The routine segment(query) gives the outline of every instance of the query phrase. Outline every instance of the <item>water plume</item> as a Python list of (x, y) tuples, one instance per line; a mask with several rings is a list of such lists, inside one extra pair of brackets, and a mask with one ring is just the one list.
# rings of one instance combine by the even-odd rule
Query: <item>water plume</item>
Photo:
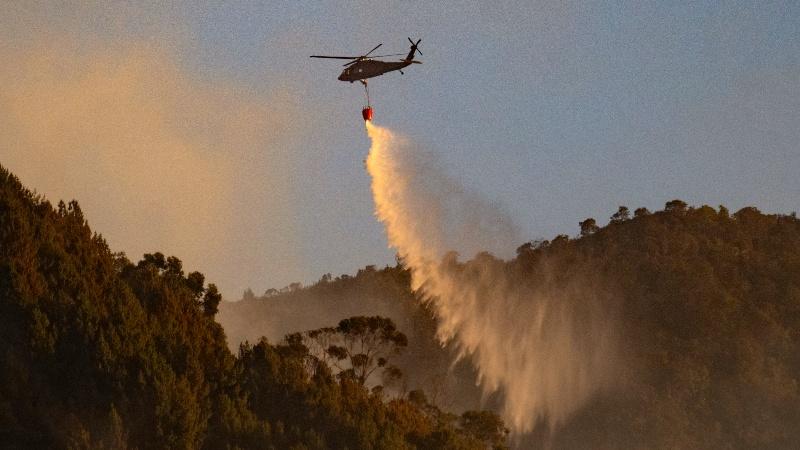
[[(506, 252), (520, 242), (511, 223), (499, 208), (468, 192), (435, 168), (432, 158), (409, 140), (386, 129), (367, 122), (367, 130), (372, 142), (366, 165), (371, 178), (377, 218), (384, 224), (389, 241), (412, 272), (412, 286), (432, 304), (438, 320), (437, 336), (441, 343), (453, 342), (462, 357), (470, 359), (479, 372), (479, 382), (485, 394), (498, 392), (503, 400), (503, 416), (515, 432), (528, 432), (544, 421), (551, 429), (564, 421), (596, 393), (612, 384), (615, 377), (615, 347), (611, 316), (603, 301), (604, 291), (588, 278), (556, 270), (555, 263), (544, 261), (536, 267), (535, 283), (524, 282), (510, 273), (507, 263), (486, 252)], [(458, 262), (456, 250), (467, 256), (478, 255), (466, 262)]]

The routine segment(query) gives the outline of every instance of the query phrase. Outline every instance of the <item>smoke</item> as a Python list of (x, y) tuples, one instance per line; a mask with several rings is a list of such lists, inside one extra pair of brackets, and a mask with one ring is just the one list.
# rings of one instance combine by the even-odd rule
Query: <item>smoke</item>
[(424, 390), (429, 401), (448, 411), (456, 413), (481, 408), (481, 390), (475, 385), (476, 373), (468, 362), (453, 366), (455, 351), (450, 347), (441, 347), (435, 335), (436, 323), (428, 310), (421, 307), (416, 298), (408, 292), (399, 268), (376, 269), (368, 265), (354, 276), (352, 282), (337, 280), (321, 282), (307, 288), (282, 294), (235, 302), (223, 301), (215, 318), (224, 328), (230, 349), (236, 352), (243, 341), (256, 342), (263, 336), (273, 342), (280, 342), (288, 333), (334, 326), (344, 317), (377, 315), (390, 318), (408, 338), (409, 346), (400, 354), (392, 357), (392, 364), (400, 368), (403, 376), (399, 384), (384, 385), (386, 395), (399, 395), (410, 390)]
[(464, 264), (457, 261), (457, 250), (468, 256), (484, 250), (494, 252), (511, 249), (518, 240), (513, 226), (499, 209), (465, 190), (436, 170), (429, 156), (407, 139), (367, 122), (367, 128), (372, 144), (367, 160), (377, 217), (384, 224), (390, 245), (395, 248), (412, 272), (412, 288), (422, 293), (432, 304), (438, 320), (437, 336), (441, 343), (454, 344), (462, 358), (469, 358), (479, 372), (479, 382), (485, 394), (499, 392), (503, 399), (503, 416), (515, 432), (529, 432), (541, 421), (553, 429), (600, 391), (611, 386), (615, 378), (616, 356), (612, 316), (603, 300), (607, 295), (597, 284), (577, 275), (580, 270), (557, 270), (562, 264), (544, 261), (536, 267), (535, 284), (523, 283), (509, 271), (505, 262), (483, 252)]
[[(190, 270), (201, 270), (229, 296), (269, 271), (296, 276), (292, 230), (290, 176), (291, 153), (284, 150), (290, 131), (291, 106), (281, 89), (255, 95), (229, 79), (207, 79), (182, 66), (173, 52), (132, 41), (109, 46), (80, 47), (84, 41), (61, 36), (15, 48), (0, 47), (0, 58), (15, 63), (0, 65), (0, 163), (52, 201), (78, 199), (93, 229), (102, 234), (114, 250), (123, 250), (134, 260), (146, 252), (159, 251), (180, 257)], [(278, 255), (273, 263), (264, 254)], [(267, 238), (281, 234), (281, 240)]]

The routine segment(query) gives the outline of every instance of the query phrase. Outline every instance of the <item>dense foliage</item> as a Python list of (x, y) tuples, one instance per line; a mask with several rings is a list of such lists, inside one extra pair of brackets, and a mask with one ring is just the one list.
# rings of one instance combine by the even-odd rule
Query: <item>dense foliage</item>
[[(580, 222), (578, 239), (560, 235), (550, 241), (529, 242), (517, 248), (517, 258), (506, 262), (495, 260), (516, 284), (532, 287), (542, 283), (567, 283), (578, 275), (611, 293), (609, 306), (618, 318), (622, 345), (620, 383), (615, 390), (603, 392), (554, 431), (543, 424), (532, 433), (512, 439), (519, 448), (609, 449), (624, 448), (800, 448), (800, 335), (800, 220), (792, 215), (765, 215), (750, 206), (732, 214), (725, 208), (692, 207), (676, 199), (657, 212), (621, 207), (602, 229), (592, 217)], [(350, 309), (349, 299), (357, 298), (362, 308), (383, 308), (395, 321), (414, 324), (403, 328), (411, 334), (408, 352), (416, 358), (398, 361), (400, 368), (413, 374), (419, 366), (445, 368), (453, 357), (435, 344), (434, 319), (413, 301), (406, 271), (400, 266), (376, 270), (368, 267), (353, 277), (324, 278), (311, 287), (271, 290), (261, 298), (223, 306), (227, 321), (238, 324), (236, 329), (274, 327), (282, 318), (293, 317), (289, 305), (312, 312)], [(478, 397), (474, 376), (463, 371), (449, 377), (460, 381), (458, 386), (448, 386), (459, 397)], [(440, 394), (432, 380), (412, 377), (416, 388), (426, 389), (430, 397)], [(458, 263), (465, 270), (478, 261)]]
[(610, 283), (619, 300), (625, 356), (630, 372), (626, 385), (589, 405), (555, 436), (555, 448), (800, 448), (800, 313), (800, 221), (793, 215), (766, 215), (749, 206), (731, 215), (726, 208), (690, 208), (679, 199), (667, 203), (664, 211), (650, 213), (642, 207), (629, 219), (627, 208), (620, 208), (606, 228), (595, 230), (582, 225), (583, 238), (521, 247), (518, 258), (509, 266), (527, 280), (541, 259), (556, 260), (562, 269), (591, 271)]
[[(184, 448), (369, 449), (444, 448), (475, 449), (504, 447), (505, 429), (495, 414), (473, 411), (460, 417), (442, 412), (417, 391), (391, 397), (364, 381), (375, 367), (389, 368), (388, 357), (406, 344), (405, 337), (388, 318), (352, 317), (333, 328), (340, 336), (351, 367), (335, 373), (332, 366), (310, 352), (303, 340), (290, 336), (277, 346), (263, 340), (254, 345), (243, 344), (237, 356), (228, 350), (223, 329), (214, 319), (221, 298), (214, 284), (206, 285), (202, 273), (184, 273), (180, 259), (153, 252), (135, 264), (121, 254), (112, 254), (102, 237), (92, 233), (76, 201), (56, 206), (25, 189), (14, 176), (0, 166), (0, 445), (4, 448)], [(363, 356), (351, 345), (350, 338), (375, 339), (380, 351)]]
[[(235, 305), (221, 304), (218, 291), (197, 272), (185, 273), (179, 259), (153, 252), (135, 264), (121, 254), (112, 254), (101, 237), (92, 234), (77, 203), (52, 205), (22, 187), (13, 176), (0, 167), (0, 446), (7, 448), (480, 448), (505, 446), (505, 429), (495, 413), (469, 410), (455, 416), (439, 409), (447, 402), (424, 367), (448, 370), (452, 357), (434, 341), (435, 320), (409, 289), (409, 273), (400, 265), (379, 270), (369, 266), (355, 276), (325, 277), (307, 289), (296, 284)], [(579, 272), (600, 281), (613, 296), (624, 353), (621, 385), (599, 395), (554, 431), (542, 426), (530, 435), (514, 438), (519, 448), (800, 448), (800, 234), (800, 221), (793, 215), (766, 215), (751, 207), (730, 214), (726, 208), (692, 207), (677, 199), (658, 212), (620, 207), (604, 228), (591, 218), (580, 222), (579, 239), (566, 236), (524, 244), (513, 261), (496, 261), (518, 284), (536, 286), (545, 274), (557, 280)], [(283, 320), (306, 332), (291, 334), (275, 345), (263, 339), (241, 345), (236, 356), (227, 348), (222, 327), (214, 319), (219, 307), (239, 329), (261, 319), (276, 327)], [(452, 379), (463, 380), (450, 397), (477, 396), (473, 373), (463, 371)], [(303, 322), (302, 318), (322, 316), (326, 323)], [(392, 381), (404, 371), (401, 383)]]
[[(298, 330), (313, 330), (312, 340), (326, 338), (326, 326), (344, 317), (359, 315), (375, 315), (389, 317), (408, 338), (408, 344), (401, 353), (392, 356), (391, 365), (398, 367), (404, 376), (396, 382), (386, 381), (389, 393), (424, 390), (431, 403), (449, 411), (463, 411), (491, 406), (493, 398), (485, 399), (475, 385), (477, 373), (467, 361), (452, 365), (457, 354), (449, 347), (442, 347), (435, 338), (436, 322), (432, 312), (410, 289), (410, 272), (399, 264), (394, 266), (379, 268), (368, 266), (351, 275), (332, 276), (327, 274), (311, 286), (300, 288), (298, 283), (279, 289), (269, 289), (260, 297), (247, 290), (242, 301), (221, 303), (217, 319), (225, 328), (230, 345), (236, 346), (243, 341), (256, 342), (262, 334), (274, 341)], [(320, 354), (320, 344), (308, 342), (313, 353)]]

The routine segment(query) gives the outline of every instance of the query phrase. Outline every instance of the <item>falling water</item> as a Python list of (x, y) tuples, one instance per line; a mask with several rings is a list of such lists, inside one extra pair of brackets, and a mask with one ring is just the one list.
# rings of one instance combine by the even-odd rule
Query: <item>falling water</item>
[[(433, 306), (438, 318), (438, 338), (442, 343), (453, 342), (463, 358), (469, 358), (478, 370), (481, 387), (487, 394), (499, 391), (503, 399), (503, 416), (515, 432), (529, 432), (541, 420), (553, 428), (566, 419), (594, 395), (615, 381), (616, 356), (611, 316), (601, 299), (603, 291), (585, 277), (582, 281), (576, 275), (556, 282), (555, 270), (546, 263), (540, 264), (537, 286), (524, 285), (507, 273), (505, 262), (481, 251), (503, 254), (520, 242), (511, 223), (499, 208), (470, 193), (436, 169), (430, 156), (408, 139), (367, 121), (367, 130), (372, 142), (367, 160), (377, 217), (384, 224), (389, 242), (412, 271), (412, 288), (423, 294)], [(478, 255), (468, 262), (459, 263), (454, 250), (468, 256)]]

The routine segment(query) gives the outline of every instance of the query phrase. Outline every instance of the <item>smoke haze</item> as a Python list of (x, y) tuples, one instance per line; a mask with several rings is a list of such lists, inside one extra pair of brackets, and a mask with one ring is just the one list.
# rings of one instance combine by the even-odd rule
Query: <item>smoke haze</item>
[[(202, 271), (228, 294), (236, 293), (246, 281), (278, 267), (292, 276), (298, 276), (292, 243), (292, 208), (288, 182), (290, 157), (281, 144), (288, 132), (291, 107), (282, 91), (255, 97), (233, 82), (206, 80), (182, 68), (170, 50), (133, 42), (84, 47), (67, 36), (56, 40), (32, 40), (17, 48), (0, 48), (2, 60), (15, 62), (0, 67), (0, 161), (54, 202), (77, 198), (95, 230), (104, 235), (112, 248), (123, 250), (135, 261), (145, 252), (159, 251), (180, 257), (188, 267)], [(243, 243), (241, 235), (252, 237), (282, 235), (284, 239), (257, 239)], [(265, 252), (280, 258), (280, 262), (263, 259)], [(271, 211), (268, 217), (260, 211)]]
[(615, 375), (616, 358), (612, 315), (601, 307), (601, 297), (608, 295), (595, 283), (572, 274), (565, 279), (557, 280), (543, 269), (537, 286), (524, 287), (512, 282), (503, 269), (503, 262), (484, 252), (462, 265), (453, 250), (470, 257), (477, 251), (506, 252), (520, 242), (510, 222), (498, 208), (465, 191), (435, 169), (429, 157), (409, 140), (368, 122), (367, 130), (372, 142), (367, 162), (378, 219), (384, 224), (389, 241), (412, 271), (412, 288), (423, 293), (432, 304), (438, 319), (438, 338), (443, 343), (452, 343), (463, 357), (469, 358), (477, 368), (484, 394), (499, 392), (505, 401), (501, 411), (516, 432), (530, 432), (541, 420), (554, 428), (602, 389), (610, 387)]

